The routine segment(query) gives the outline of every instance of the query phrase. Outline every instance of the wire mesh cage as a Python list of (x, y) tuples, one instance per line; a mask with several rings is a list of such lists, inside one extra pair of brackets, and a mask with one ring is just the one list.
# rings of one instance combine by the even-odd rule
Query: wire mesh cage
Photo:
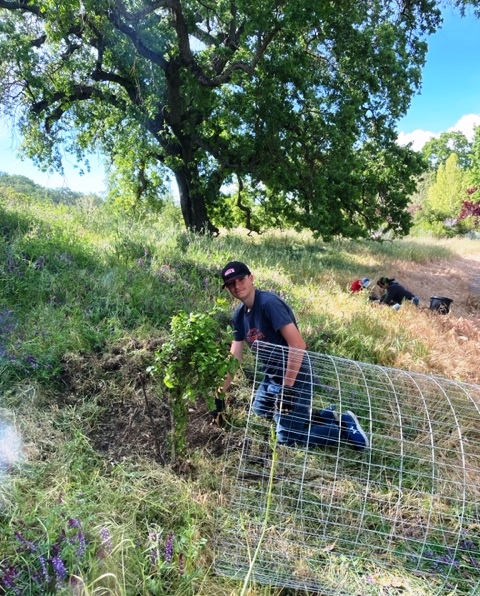
[[(217, 573), (243, 580), (248, 576), (254, 582), (316, 592), (323, 595), (384, 594), (388, 587), (416, 595), (480, 594), (480, 386), (309, 352), (298, 351), (297, 359), (302, 358), (303, 386), (308, 388), (286, 411), (294, 429), (293, 440), (278, 441), (287, 425), (282, 410), (282, 389), (269, 386), (276, 408), (260, 417), (251, 404), (240, 444), (228, 451), (224, 468), (223, 493), (227, 495), (228, 507), (219, 509), (220, 520), (215, 565)], [(257, 342), (252, 401), (265, 389), (264, 373), (273, 364), (284, 373), (292, 363), (292, 350)], [(321, 447), (318, 427), (338, 425), (337, 438)], [(345, 427), (352, 421), (351, 413), (367, 443), (354, 443)], [(296, 408), (296, 401), (307, 400), (307, 408)]]

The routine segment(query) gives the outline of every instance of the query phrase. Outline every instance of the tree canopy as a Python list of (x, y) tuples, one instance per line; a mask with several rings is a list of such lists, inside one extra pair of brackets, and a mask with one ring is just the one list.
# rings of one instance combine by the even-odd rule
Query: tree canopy
[(426, 143), (422, 149), (422, 153), (428, 161), (431, 168), (437, 170), (441, 165), (445, 165), (452, 152), (456, 154), (458, 159), (458, 164), (462, 169), (466, 169), (470, 168), (472, 164), (471, 157), (471, 144), (463, 133), (456, 131), (444, 132), (437, 137), (432, 138)]
[[(405, 114), (413, 94), (418, 90), (427, 47), (426, 39), (441, 23), (440, 13), (434, 0), (401, 1), (373, 0), (366, 2), (305, 0), (0, 0), (0, 99), (4, 112), (14, 118), (24, 137), (24, 151), (41, 165), (61, 168), (60, 145), (79, 159), (94, 148), (109, 156), (117, 179), (125, 180), (135, 200), (157, 201), (159, 187), (173, 174), (177, 182), (185, 226), (195, 232), (215, 232), (229, 214), (222, 207), (222, 188), (236, 182), (239, 206), (248, 221), (252, 208), (268, 219), (273, 212), (278, 223), (309, 229), (326, 239), (338, 234), (360, 238), (380, 229), (406, 234), (411, 222), (406, 208), (408, 195), (415, 189), (414, 177), (423, 170), (423, 157), (396, 143), (396, 121)], [(253, 189), (253, 201), (243, 205), (241, 188)]]
[(447, 159), (445, 163), (440, 165), (438, 169), (435, 182), (430, 188), (428, 192), (428, 200), (427, 204), (429, 209), (439, 214), (438, 218), (442, 220), (449, 218), (456, 218), (461, 210), (462, 202), (466, 199), (467, 179), (467, 175), (464, 170), (460, 167), (458, 157), (456, 153), (452, 153)]

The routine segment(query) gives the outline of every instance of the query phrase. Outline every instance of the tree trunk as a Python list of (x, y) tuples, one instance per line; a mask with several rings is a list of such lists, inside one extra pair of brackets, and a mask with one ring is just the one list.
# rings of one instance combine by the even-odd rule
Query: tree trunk
[(180, 204), (185, 225), (187, 230), (200, 234), (209, 234), (216, 235), (219, 233), (219, 229), (211, 223), (207, 212), (204, 195), (199, 192), (191, 189), (202, 187), (197, 181), (192, 181), (192, 177), (186, 168), (181, 168), (174, 171), (179, 191)]

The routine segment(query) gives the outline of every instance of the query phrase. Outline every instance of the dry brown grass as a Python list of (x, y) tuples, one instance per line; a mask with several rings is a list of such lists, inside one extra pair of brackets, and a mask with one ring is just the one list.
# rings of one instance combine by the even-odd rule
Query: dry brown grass
[[(432, 374), (437, 374), (471, 383), (480, 384), (480, 320), (479, 316), (480, 296), (480, 254), (471, 254), (466, 256), (452, 259), (418, 263), (400, 261), (393, 264), (385, 274), (396, 279), (420, 297), (421, 301), (420, 311), (414, 308), (405, 308), (399, 314), (402, 318), (402, 325), (411, 330), (413, 335), (423, 338), (430, 351), (427, 362), (420, 365), (410, 361), (408, 354), (399, 355), (395, 366)], [(448, 315), (439, 315), (428, 308), (431, 296), (445, 296), (453, 299), (451, 311)]]

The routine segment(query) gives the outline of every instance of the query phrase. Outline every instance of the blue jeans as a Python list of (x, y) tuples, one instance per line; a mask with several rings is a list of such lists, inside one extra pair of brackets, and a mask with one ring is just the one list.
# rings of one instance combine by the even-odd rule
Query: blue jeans
[(282, 444), (290, 445), (299, 444), (315, 446), (335, 446), (339, 444), (341, 431), (339, 424), (335, 422), (323, 424), (311, 424), (312, 384), (297, 380), (294, 385), (295, 393), (295, 398), (290, 410), (286, 412), (275, 407), (277, 401), (281, 396), (282, 386), (266, 376), (257, 389), (253, 403), (253, 411), (259, 416), (266, 418), (273, 418), (276, 424), (277, 441)]

